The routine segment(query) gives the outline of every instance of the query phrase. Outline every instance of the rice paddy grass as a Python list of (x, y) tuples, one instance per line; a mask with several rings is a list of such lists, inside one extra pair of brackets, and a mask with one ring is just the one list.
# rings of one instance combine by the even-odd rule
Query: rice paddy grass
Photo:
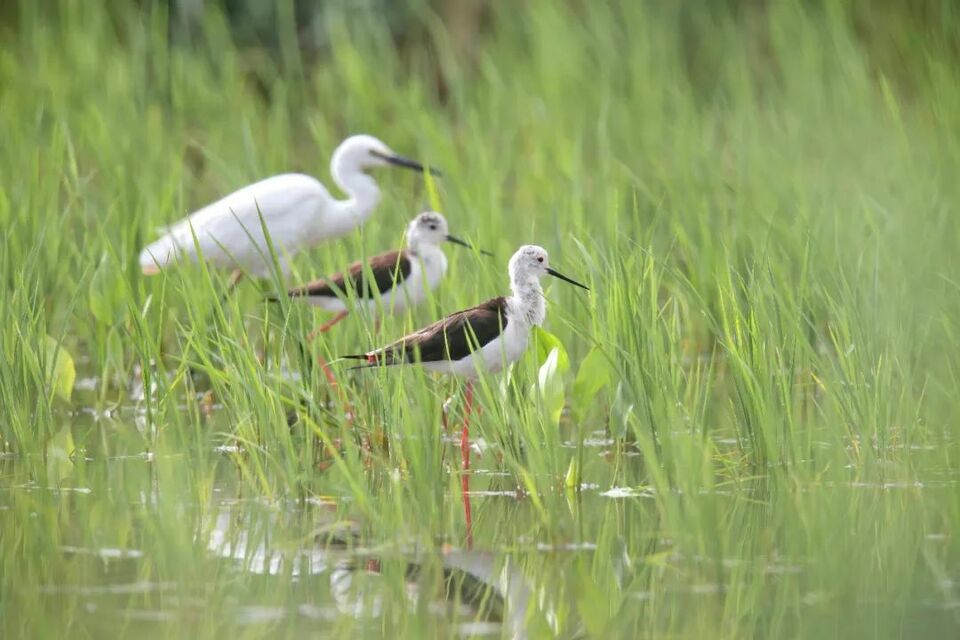
[[(417, 2), (415, 37), (399, 37), (388, 13), (332, 3), (315, 27), (324, 46), (308, 53), (295, 45), (292, 4), (283, 1), (271, 49), (235, 41), (228, 19), (211, 2), (184, 37), (162, 3), (13, 3), (0, 30), (0, 407), (0, 634), (4, 637), (582, 637), (953, 637), (960, 629), (960, 384), (956, 362), (960, 329), (960, 80), (957, 73), (957, 9), (929, 1), (936, 25), (881, 3), (786, 1), (763, 3), (553, 2), (493, 3), (471, 42)], [(361, 231), (297, 257), (288, 285), (335, 271), (359, 257), (401, 245), (406, 220), (426, 205), (443, 212), (459, 234), (497, 254), (494, 260), (450, 250), (450, 277), (423, 306), (375, 327), (371, 318), (353, 317), (308, 346), (302, 339), (325, 316), (305, 306), (264, 302), (285, 282), (246, 283), (221, 302), (229, 275), (194, 265), (143, 278), (136, 255), (164, 226), (233, 189), (274, 173), (302, 170), (329, 184), (328, 156), (343, 136), (363, 131), (445, 170), (442, 180), (382, 172), (383, 204)], [(441, 428), (441, 404), (460, 387), (414, 369), (354, 371), (335, 361), (336, 388), (313, 362), (364, 349), (506, 290), (505, 263), (518, 244), (546, 246), (554, 266), (593, 289), (547, 286), (548, 318), (535, 346), (507, 375), (480, 380), (471, 489), (473, 546), (467, 548), (457, 435)]]

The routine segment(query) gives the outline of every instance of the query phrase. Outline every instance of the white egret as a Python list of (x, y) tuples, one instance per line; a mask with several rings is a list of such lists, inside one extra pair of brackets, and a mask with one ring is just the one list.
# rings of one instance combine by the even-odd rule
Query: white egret
[[(287, 274), (290, 260), (299, 252), (327, 240), (345, 235), (367, 220), (381, 199), (380, 188), (366, 170), (386, 166), (397, 166), (423, 172), (423, 164), (394, 153), (385, 143), (370, 135), (354, 135), (343, 141), (332, 155), (330, 169), (334, 183), (347, 195), (346, 199), (336, 200), (316, 178), (301, 174), (285, 174), (274, 176), (244, 187), (201, 209), (169, 227), (166, 234), (143, 249), (139, 261), (143, 274), (152, 275), (182, 260), (197, 262), (199, 248), (204, 260), (212, 266), (234, 270), (233, 285), (243, 273), (256, 277), (267, 277), (273, 271), (271, 253), (263, 233), (265, 227), (276, 252), (281, 270)], [(430, 168), (432, 175), (440, 175), (436, 170)]]

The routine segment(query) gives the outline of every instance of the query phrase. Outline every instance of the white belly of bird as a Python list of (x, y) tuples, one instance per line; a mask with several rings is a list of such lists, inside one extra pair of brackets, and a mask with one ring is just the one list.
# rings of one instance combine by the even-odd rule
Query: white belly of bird
[(484, 372), (495, 373), (499, 372), (522, 357), (528, 345), (530, 330), (530, 326), (525, 323), (516, 321), (508, 321), (506, 328), (502, 334), (465, 358), (454, 361), (449, 361), (422, 363), (425, 369), (434, 372), (454, 375), (470, 379), (474, 379)]
[(397, 315), (422, 303), (426, 298), (429, 292), (434, 290), (442, 280), (447, 267), (447, 260), (442, 252), (424, 255), (411, 260), (411, 270), (407, 277), (396, 287), (382, 294), (379, 301), (375, 300), (369, 300), (363, 301), (368, 311), (390, 315)]
[[(410, 273), (398, 286), (383, 293), (377, 298), (361, 298), (357, 300), (357, 306), (372, 314), (397, 315), (420, 304), (426, 299), (428, 292), (434, 290), (442, 280), (447, 267), (447, 262), (443, 253), (437, 255), (428, 255), (412, 261)], [(330, 312), (337, 313), (352, 309), (351, 300), (334, 297), (314, 297), (307, 299), (311, 304)]]

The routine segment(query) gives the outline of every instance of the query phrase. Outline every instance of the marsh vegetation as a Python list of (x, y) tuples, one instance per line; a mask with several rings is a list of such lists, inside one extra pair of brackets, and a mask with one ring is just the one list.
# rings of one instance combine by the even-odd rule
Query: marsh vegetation
[[(292, 2), (283, 2), (269, 43), (240, 40), (214, 2), (179, 36), (164, 3), (14, 2), (0, 13), (0, 319), (0, 636), (13, 637), (223, 637), (527, 635), (534, 637), (953, 637), (960, 628), (960, 403), (956, 354), (960, 348), (960, 92), (957, 9), (949, 1), (906, 7), (884, 2), (490, 2), (470, 29), (413, 2), (416, 29), (387, 12), (332, 3), (313, 26), (318, 45), (300, 48)], [(411, 174), (381, 174), (385, 200), (362, 231), (297, 257), (289, 282), (244, 283), (221, 303), (228, 275), (198, 265), (143, 278), (136, 257), (160, 227), (244, 184), (275, 173), (300, 170), (328, 182), (328, 155), (347, 133), (369, 132), (445, 170), (433, 183)], [(555, 267), (590, 285), (592, 294), (550, 285), (546, 333), (508, 375), (480, 380), (471, 484), (473, 546), (466, 548), (457, 434), (441, 429), (441, 405), (459, 386), (413, 369), (351, 371), (337, 363), (335, 390), (313, 362), (364, 349), (506, 290), (505, 260), (525, 242), (545, 246)], [(450, 277), (420, 306), (375, 328), (369, 318), (353, 317), (303, 351), (302, 338), (325, 316), (305, 306), (263, 302), (277, 288), (336, 271), (361, 256), (401, 246), (406, 222), (426, 205), (445, 214), (454, 229), (498, 257), (450, 251)]]

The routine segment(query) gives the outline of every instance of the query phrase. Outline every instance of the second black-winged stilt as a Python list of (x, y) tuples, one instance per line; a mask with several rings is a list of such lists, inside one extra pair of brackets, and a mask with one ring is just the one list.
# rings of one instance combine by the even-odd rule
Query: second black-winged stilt
[[(357, 305), (375, 314), (378, 322), (381, 314), (397, 314), (424, 301), (428, 292), (436, 288), (447, 271), (447, 259), (442, 249), (442, 243), (449, 242), (472, 249), (470, 244), (450, 234), (446, 219), (439, 213), (428, 211), (420, 214), (409, 223), (406, 234), (406, 247), (401, 250), (388, 251), (354, 263), (343, 272), (290, 289), (287, 293), (293, 299), (302, 300), (336, 314), (332, 319), (311, 333), (311, 337), (328, 330), (349, 314), (352, 305), (344, 294), (349, 290), (355, 294)], [(481, 249), (482, 254), (493, 255)]]

